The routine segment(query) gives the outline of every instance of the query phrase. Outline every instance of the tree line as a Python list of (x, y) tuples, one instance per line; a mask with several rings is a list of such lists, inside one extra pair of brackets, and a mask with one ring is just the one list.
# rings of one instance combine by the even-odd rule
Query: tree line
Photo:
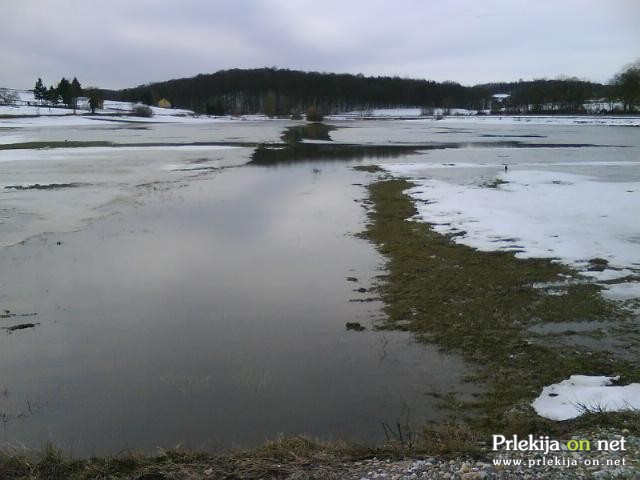
[(102, 95), (99, 89), (92, 88), (88, 89), (83, 89), (80, 83), (75, 76), (71, 82), (63, 76), (56, 86), (52, 85), (47, 88), (41, 78), (38, 78), (33, 89), (34, 98), (41, 103), (45, 102), (52, 106), (62, 105), (75, 110), (77, 107), (78, 98), (87, 95), (89, 102), (89, 106), (94, 114), (102, 99)]
[(426, 80), (402, 79), (398, 77), (366, 77), (360, 75), (308, 72), (283, 69), (263, 68), (247, 70), (239, 69), (226, 70), (211, 74), (202, 74), (192, 78), (178, 79), (107, 93), (110, 98), (127, 101), (138, 101), (149, 104), (157, 102), (160, 98), (166, 98), (175, 106), (209, 114), (244, 113), (265, 113), (269, 115), (286, 115), (305, 112), (311, 106), (324, 113), (363, 109), (392, 107), (400, 105), (474, 105), (482, 99), (482, 93), (475, 87), (464, 87), (454, 82), (437, 82)]
[[(274, 68), (225, 70), (214, 73), (144, 85), (118, 91), (83, 88), (75, 76), (72, 81), (62, 78), (56, 86), (46, 87), (39, 77), (33, 90), (36, 100), (53, 105), (62, 104), (75, 109), (80, 96), (87, 95), (92, 111), (105, 99), (137, 102), (151, 105), (166, 97), (174, 106), (212, 115), (262, 113), (272, 116), (287, 116), (312, 111), (319, 115), (349, 111), (364, 111), (378, 108), (419, 107), (426, 111), (441, 108), (446, 112), (454, 108), (511, 113), (585, 113), (585, 103), (594, 98), (609, 104), (606, 111), (611, 111), (620, 103), (622, 112), (632, 112), (640, 102), (640, 62), (636, 62), (615, 76), (609, 85), (572, 78), (546, 79), (465, 86), (455, 82), (441, 82), (385, 76), (367, 77), (361, 75), (309, 72)], [(493, 94), (507, 94), (506, 98), (497, 100)]]
[(569, 78), (549, 80), (545, 79), (522, 82), (489, 84), (481, 86), (493, 91), (497, 91), (509, 93), (509, 97), (502, 105), (508, 113), (585, 113), (584, 104), (590, 100), (597, 100), (609, 105), (604, 111), (611, 112), (615, 111), (617, 104), (621, 104), (620, 113), (631, 113), (640, 102), (640, 64), (636, 62), (617, 74), (609, 84), (602, 84), (580, 80), (574, 77)]
[(45, 101), (54, 105), (63, 104), (69, 108), (75, 108), (76, 106), (77, 98), (82, 96), (83, 91), (80, 83), (75, 76), (71, 82), (64, 77), (58, 82), (57, 86), (52, 85), (47, 89), (41, 78), (38, 78), (33, 89), (34, 98), (39, 101)]
[[(457, 108), (482, 111), (494, 108), (513, 113), (583, 113), (585, 102), (591, 99), (605, 99), (611, 103), (623, 102), (623, 111), (633, 111), (633, 105), (640, 102), (640, 69), (634, 65), (615, 77), (611, 84), (604, 84), (572, 78), (548, 79), (464, 86), (455, 82), (441, 82), (385, 76), (367, 77), (361, 75), (309, 72), (273, 68), (224, 70), (214, 73), (144, 85), (118, 91), (101, 91), (109, 99), (153, 104), (165, 97), (176, 107), (191, 109), (197, 112), (216, 115), (229, 114), (264, 113), (271, 116), (281, 116), (301, 113), (312, 107), (323, 114), (379, 108), (391, 108), (403, 106), (450, 109)], [(498, 93), (510, 95), (504, 102), (498, 102), (491, 96)]]
[(614, 85), (616, 89), (616, 95), (623, 103), (625, 113), (626, 111), (632, 111), (635, 105), (640, 104), (640, 61), (637, 61), (626, 69), (615, 76), (614, 81)]

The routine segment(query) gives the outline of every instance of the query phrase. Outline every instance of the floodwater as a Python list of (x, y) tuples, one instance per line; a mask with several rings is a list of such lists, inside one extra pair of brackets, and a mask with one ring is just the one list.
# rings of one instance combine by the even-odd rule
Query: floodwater
[[(415, 342), (408, 333), (375, 331), (371, 327), (383, 314), (374, 292), (368, 291), (383, 271), (384, 260), (370, 244), (354, 235), (365, 227), (365, 185), (376, 177), (352, 166), (380, 162), (471, 162), (493, 170), (506, 163), (558, 162), (557, 168), (588, 159), (630, 162), (627, 129), (610, 127), (476, 127), (398, 122), (344, 122), (329, 138), (352, 145), (345, 149), (312, 143), (301, 148), (277, 144), (285, 127), (295, 123), (263, 121), (188, 125), (150, 125), (130, 127), (108, 124), (73, 128), (26, 128), (0, 132), (13, 141), (107, 141), (123, 143), (182, 143), (186, 146), (58, 148), (0, 151), (0, 308), (2, 328), (33, 322), (33, 327), (0, 333), (0, 410), (3, 444), (36, 447), (49, 440), (79, 455), (112, 453), (127, 449), (148, 451), (180, 445), (200, 449), (256, 445), (279, 434), (305, 434), (320, 438), (380, 442), (385, 439), (382, 423), (415, 425), (445, 418), (437, 397), (453, 392), (468, 394), (474, 388), (463, 381), (469, 370), (459, 358)], [(511, 142), (554, 143), (554, 148), (525, 148), (503, 142)], [(346, 322), (359, 322), (368, 329), (362, 332), (346, 331)], [(191, 142), (222, 142), (230, 145), (192, 146)], [(260, 154), (249, 143), (270, 143)], [(587, 143), (607, 147), (575, 147)], [(424, 149), (404, 147), (423, 143)]]
[[(417, 145), (418, 154), (396, 162), (424, 163), (424, 174), (432, 178), (463, 184), (473, 181), (481, 181), (482, 177), (493, 179), (502, 172), (505, 164), (511, 170), (537, 170), (579, 174), (590, 176), (600, 181), (640, 182), (640, 128), (619, 126), (559, 125), (539, 125), (522, 122), (504, 125), (473, 123), (467, 120), (459, 123), (430, 121), (379, 122), (355, 122), (330, 133), (333, 141), (381, 145)], [(451, 148), (432, 148), (444, 144)], [(420, 149), (420, 143), (428, 147)]]
[[(465, 370), (460, 360), (414, 342), (408, 334), (370, 330), (382, 307), (373, 293), (355, 291), (370, 288), (384, 261), (370, 244), (353, 236), (364, 227), (366, 212), (358, 201), (366, 196), (362, 184), (372, 179), (366, 173), (353, 171), (351, 161), (236, 167), (248, 159), (253, 149), (177, 150), (77, 149), (3, 153), (4, 185), (81, 184), (72, 188), (4, 190), (5, 203), (16, 207), (4, 229), (18, 222), (43, 231), (0, 251), (0, 307), (18, 315), (38, 313), (34, 316), (1, 318), (2, 326), (36, 322), (35, 327), (0, 334), (0, 410), (4, 417), (3, 442), (34, 447), (48, 440), (83, 455), (181, 445), (207, 449), (258, 444), (281, 433), (376, 442), (384, 440), (382, 424), (411, 423), (443, 418), (435, 396), (459, 390)], [(51, 220), (62, 207), (73, 233)], [(344, 323), (356, 321), (368, 328), (363, 332), (346, 331)], [(190, 170), (193, 165), (214, 165), (212, 170)]]

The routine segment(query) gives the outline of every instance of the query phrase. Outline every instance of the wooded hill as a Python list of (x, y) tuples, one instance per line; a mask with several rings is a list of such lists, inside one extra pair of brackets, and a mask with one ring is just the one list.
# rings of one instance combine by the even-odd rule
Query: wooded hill
[(271, 116), (303, 113), (311, 105), (324, 114), (378, 108), (411, 107), (438, 108), (463, 108), (473, 110), (497, 108), (491, 96), (497, 93), (512, 95), (502, 106), (512, 111), (543, 111), (552, 110), (557, 113), (580, 113), (585, 100), (612, 97), (612, 86), (572, 78), (556, 80), (540, 80), (465, 86), (452, 82), (442, 82), (394, 77), (366, 77), (361, 75), (309, 72), (282, 69), (263, 68), (259, 69), (235, 69), (145, 85), (118, 91), (102, 91), (107, 99), (142, 102), (152, 104), (165, 97), (176, 107), (190, 109), (197, 112), (218, 115), (225, 114), (264, 113)]

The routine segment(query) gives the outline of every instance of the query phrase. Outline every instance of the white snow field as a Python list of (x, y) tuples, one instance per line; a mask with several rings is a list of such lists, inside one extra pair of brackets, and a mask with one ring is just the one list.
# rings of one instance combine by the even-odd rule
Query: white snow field
[[(530, 170), (519, 170), (498, 175), (498, 184), (494, 186), (472, 184), (454, 185), (445, 181), (430, 179), (418, 180), (419, 185), (407, 191), (413, 198), (419, 201), (417, 207), (421, 219), (431, 224), (436, 231), (443, 234), (466, 232), (453, 239), (482, 251), (505, 250), (515, 251), (518, 257), (557, 258), (580, 269), (587, 269), (592, 258), (605, 258), (611, 267), (621, 269), (619, 277), (629, 273), (625, 268), (640, 260), (639, 225), (634, 219), (640, 219), (640, 185), (636, 182), (602, 182), (588, 176), (565, 173)], [(419, 165), (384, 165), (388, 171), (399, 176), (410, 176)], [(587, 272), (597, 278), (601, 272)]]
[(36, 106), (22, 105), (18, 106), (8, 105), (0, 105), (0, 115), (5, 116), (47, 116), (72, 115), (74, 110), (63, 108), (54, 108), (46, 106)]
[(38, 105), (31, 91), (20, 91), (20, 105), (0, 105), (0, 126), (10, 128), (28, 126), (77, 126), (95, 124), (96, 121), (116, 123), (116, 122), (141, 123), (196, 123), (222, 121), (251, 120), (268, 120), (264, 115), (251, 115), (214, 117), (196, 114), (191, 110), (175, 108), (163, 108), (155, 106), (150, 106), (154, 116), (148, 118), (129, 115), (136, 103), (105, 100), (102, 109), (97, 109), (94, 116), (89, 110), (80, 108), (76, 110), (45, 105)]
[[(489, 111), (482, 111), (483, 115), (478, 115), (479, 111), (460, 108), (443, 109), (435, 108), (425, 110), (419, 106), (406, 108), (378, 108), (345, 112), (328, 115), (327, 120), (337, 121), (371, 119), (388, 120), (394, 119), (415, 122), (437, 122), (445, 124), (455, 122), (508, 125), (512, 123), (519, 124), (585, 125), (640, 126), (640, 116), (599, 115), (587, 116), (551, 115), (488, 115)], [(63, 116), (74, 116), (70, 124), (68, 120), (66, 125), (80, 125), (89, 118), (88, 111), (80, 108), (75, 112), (71, 109), (39, 105), (31, 90), (19, 91), (19, 105), (0, 105), (0, 116), (9, 117), (33, 117), (20, 120), (27, 120), (16, 125), (33, 125), (33, 120), (45, 116), (54, 117), (48, 122), (36, 122), (35, 125), (53, 125)], [(122, 116), (126, 116), (128, 122), (148, 123), (169, 122), (211, 121), (212, 117), (196, 115), (192, 110), (152, 106), (153, 118), (128, 117), (134, 107), (135, 103), (105, 100), (103, 108), (95, 111), (99, 119), (105, 121), (110, 119), (122, 121)], [(265, 115), (220, 116), (221, 119), (268, 120)], [(600, 102), (586, 105), (589, 112), (609, 109), (609, 104)]]
[(389, 109), (376, 109), (351, 111), (328, 116), (332, 119), (345, 119), (378, 118), (414, 118), (422, 116), (422, 108), (391, 108)]
[[(583, 125), (588, 126), (592, 125), (609, 126), (640, 126), (640, 116), (609, 116), (605, 115), (585, 116), (551, 115), (489, 115), (481, 116), (471, 115), (455, 117), (448, 116), (439, 121), (444, 123), (453, 122), (480, 123), (491, 125), (525, 124), (536, 125)], [(430, 121), (420, 119), (411, 121)]]
[[(484, 251), (513, 251), (518, 258), (551, 258), (569, 265), (596, 281), (634, 281), (613, 285), (605, 285), (604, 296), (619, 300), (640, 297), (640, 177), (640, 163), (613, 160), (608, 161), (573, 161), (539, 164), (534, 161), (514, 164), (507, 172), (499, 163), (401, 163), (380, 165), (393, 175), (410, 179), (416, 186), (407, 191), (416, 202), (417, 217), (442, 234), (454, 234), (453, 241)], [(592, 263), (592, 259), (604, 259), (608, 263), (599, 266)], [(580, 170), (594, 174), (577, 174)], [(636, 176), (626, 174), (635, 170)], [(457, 152), (458, 158), (466, 152)]]
[(616, 386), (612, 384), (620, 377), (573, 375), (570, 378), (559, 383), (545, 387), (540, 395), (532, 404), (533, 408), (540, 416), (557, 421), (569, 420), (589, 412), (610, 412), (640, 409), (640, 384), (636, 383), (624, 386)]
[[(437, 122), (445, 125), (451, 123), (497, 125), (523, 124), (538, 125), (591, 125), (614, 126), (640, 126), (640, 115), (634, 115), (533, 115), (490, 115), (488, 111), (479, 112), (475, 110), (456, 108), (449, 109), (448, 112), (441, 108), (433, 108), (428, 111), (415, 107), (413, 108), (393, 108), (352, 111), (328, 115), (327, 120), (388, 120), (392, 119), (427, 123)], [(600, 109), (591, 108), (587, 111), (599, 111)]]

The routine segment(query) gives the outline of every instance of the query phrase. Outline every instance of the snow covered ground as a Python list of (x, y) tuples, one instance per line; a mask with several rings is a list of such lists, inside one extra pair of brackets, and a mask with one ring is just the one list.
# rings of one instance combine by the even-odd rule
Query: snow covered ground
[(572, 375), (570, 378), (559, 383), (545, 387), (540, 395), (531, 405), (539, 415), (552, 420), (561, 421), (575, 418), (587, 412), (609, 412), (640, 409), (640, 384), (636, 383), (624, 386), (616, 386), (612, 384), (619, 377)]
[[(490, 111), (484, 111), (482, 115), (478, 115), (478, 111), (465, 109), (454, 108), (446, 110), (441, 108), (434, 108), (427, 111), (420, 108), (394, 108), (390, 109), (375, 109), (359, 111), (353, 111), (330, 115), (325, 118), (329, 120), (358, 120), (375, 119), (379, 120), (390, 119), (402, 119), (413, 122), (424, 122), (428, 123), (437, 122), (445, 124), (455, 122), (474, 123), (492, 125), (524, 124), (542, 125), (546, 124), (557, 125), (599, 125), (622, 126), (640, 126), (640, 116), (636, 115), (629, 116), (611, 115), (489, 115)], [(600, 110), (593, 110), (594, 113)]]
[[(500, 250), (517, 251), (516, 256), (560, 258), (579, 269), (588, 267), (588, 259), (599, 257), (607, 259), (611, 267), (620, 268), (632, 265), (640, 260), (639, 227), (629, 219), (640, 218), (640, 184), (628, 182), (603, 183), (587, 176), (563, 173), (527, 170), (502, 173), (497, 179), (499, 183), (495, 187), (483, 185), (454, 185), (438, 180), (422, 180), (418, 186), (408, 191), (412, 197), (421, 201), (418, 205), (420, 218), (432, 224), (436, 231), (447, 234), (465, 231), (465, 236), (455, 237), (458, 241), (483, 251)], [(419, 171), (419, 166), (398, 164), (383, 166), (395, 175), (406, 176)]]
[[(128, 102), (110, 101), (108, 100), (104, 102), (103, 108), (96, 111), (97, 113), (108, 114), (112, 113), (121, 114), (129, 114), (135, 104)], [(168, 116), (172, 117), (189, 116), (193, 116), (194, 112), (190, 110), (182, 109), (163, 108), (154, 106), (150, 106), (154, 116)]]
[(377, 118), (399, 118), (406, 117), (411, 118), (420, 117), (423, 111), (419, 108), (395, 108), (393, 109), (379, 109), (363, 110), (346, 112), (329, 116), (328, 118), (337, 120), (346, 119)]
[[(67, 115), (74, 114), (74, 110), (56, 106), (42, 105), (41, 101), (35, 99), (33, 92), (28, 90), (17, 91), (18, 100), (16, 105), (0, 105), (0, 115)], [(105, 100), (102, 109), (97, 109), (95, 113), (106, 114), (129, 114), (132, 110), (135, 104), (130, 102), (125, 102)], [(152, 106), (153, 115), (164, 116), (189, 116), (194, 114), (192, 110), (163, 108)], [(89, 108), (76, 108), (76, 113), (86, 113)]]
[[(90, 116), (87, 110), (79, 109), (75, 112), (71, 109), (38, 105), (31, 91), (20, 91), (19, 106), (0, 105), (0, 117), (35, 117), (33, 118), (0, 119), (0, 125), (5, 126), (40, 125), (45, 126), (60, 123), (66, 125), (85, 125), (88, 119), (107, 121), (123, 121), (123, 115), (128, 122), (148, 123), (171, 122), (182, 123), (226, 120), (268, 120), (264, 115), (254, 115), (211, 117), (203, 115), (196, 115), (192, 110), (163, 108), (152, 106), (153, 118), (128, 117), (134, 105), (134, 103), (106, 100), (102, 109), (96, 110), (97, 116)], [(640, 126), (640, 116), (594, 115), (590, 116), (542, 115), (486, 115), (490, 111), (484, 111), (485, 115), (478, 115), (478, 111), (458, 108), (445, 109), (435, 108), (426, 110), (419, 107), (410, 108), (381, 108), (340, 113), (326, 116), (328, 121), (347, 121), (371, 119), (386, 120), (394, 119), (414, 122), (441, 123), (461, 122), (491, 125), (504, 125), (525, 123), (535, 125), (543, 124), (558, 125), (591, 125)], [(604, 105), (597, 102), (595, 111), (600, 111)], [(73, 120), (61, 118), (74, 115)], [(45, 121), (42, 116), (53, 117)]]
[(195, 114), (191, 110), (163, 108), (152, 106), (153, 116), (149, 118), (129, 116), (136, 104), (128, 102), (104, 101), (104, 108), (95, 110), (96, 115), (91, 115), (90, 111), (80, 108), (75, 111), (71, 109), (39, 105), (30, 91), (20, 92), (20, 105), (0, 105), (0, 126), (5, 127), (36, 126), (46, 126), (63, 125), (70, 126), (87, 125), (96, 120), (107, 121), (123, 121), (143, 123), (152, 122), (156, 123), (163, 122), (182, 122), (197, 121)]
[[(433, 108), (427, 111), (419, 107), (411, 108), (390, 108), (353, 111), (330, 115), (326, 118), (337, 120), (366, 119), (414, 119), (421, 117), (441, 116), (445, 114), (445, 109), (439, 108)], [(446, 110), (448, 115), (461, 116), (476, 115), (478, 111), (455, 108)]]
[(41, 115), (45, 116), (52, 115), (56, 116), (63, 115), (72, 115), (74, 110), (63, 108), (54, 108), (46, 106), (33, 106), (23, 105), (19, 106), (5, 105), (0, 105), (0, 116), (37, 116)]
[(89, 110), (78, 108), (75, 112), (71, 109), (39, 105), (30, 91), (20, 91), (19, 105), (0, 105), (0, 127), (47, 126), (76, 126), (89, 125), (97, 121), (108, 122), (151, 123), (189, 123), (246, 120), (264, 120), (268, 117), (258, 115), (213, 117), (202, 115), (197, 115), (191, 110), (150, 106), (154, 116), (147, 118), (143, 117), (129, 116), (135, 105), (135, 103), (105, 100), (102, 109), (97, 109), (94, 116)]
[(508, 149), (468, 148), (440, 151), (425, 151), (424, 156), (411, 163), (387, 163), (380, 166), (395, 176), (405, 177), (415, 184), (408, 192), (416, 201), (417, 217), (442, 234), (455, 234), (453, 241), (484, 251), (512, 251), (519, 258), (550, 258), (572, 266), (596, 282), (603, 282), (605, 297), (620, 300), (640, 297), (640, 158), (636, 156), (638, 136), (635, 129), (623, 130), (634, 136), (609, 137), (609, 141), (634, 140), (621, 147)]
[(43, 127), (73, 127), (103, 124), (115, 125), (124, 123), (131, 124), (156, 124), (160, 123), (175, 124), (198, 124), (221, 123), (248, 121), (261, 121), (270, 120), (263, 116), (255, 115), (249, 115), (238, 117), (231, 116), (217, 117), (206, 116), (156, 115), (147, 118), (142, 117), (111, 115), (92, 115), (88, 114), (78, 115), (69, 114), (64, 116), (56, 115), (30, 116), (25, 117), (15, 116), (15, 118), (0, 118), (0, 128)]
[[(473, 115), (465, 117), (464, 116), (456, 117), (448, 116), (439, 121), (444, 123), (453, 122), (462, 122), (486, 124), (491, 125), (508, 124), (555, 125), (583, 125), (587, 126), (591, 125), (606, 126), (640, 126), (640, 116), (616, 116), (596, 115), (592, 116), (542, 115), (488, 115), (480, 116)], [(413, 120), (416, 121), (431, 121), (429, 120)]]

